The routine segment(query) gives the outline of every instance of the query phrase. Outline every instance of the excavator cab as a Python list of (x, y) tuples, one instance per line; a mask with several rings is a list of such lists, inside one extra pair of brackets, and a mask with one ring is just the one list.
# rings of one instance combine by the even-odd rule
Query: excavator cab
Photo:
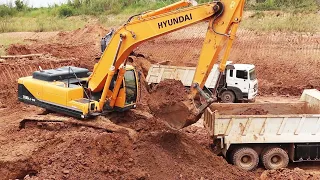
[[(124, 76), (114, 107), (110, 107), (108, 102), (105, 104), (103, 110), (106, 111), (123, 111), (131, 109), (136, 107), (136, 103), (138, 95), (138, 88), (139, 76), (138, 76), (134, 67), (130, 65), (127, 65), (125, 69), (126, 69)], [(110, 82), (109, 92), (107, 92), (111, 94), (116, 84), (117, 74), (115, 74), (113, 78), (111, 84)], [(98, 98), (95, 98), (98, 102), (101, 97), (101, 93), (100, 92)]]

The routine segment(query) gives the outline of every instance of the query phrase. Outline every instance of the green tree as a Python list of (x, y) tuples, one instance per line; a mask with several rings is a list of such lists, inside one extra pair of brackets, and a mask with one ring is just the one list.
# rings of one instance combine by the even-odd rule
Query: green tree
[(17, 10), (20, 11), (24, 10), (25, 6), (24, 2), (21, 0), (15, 0), (15, 5)]

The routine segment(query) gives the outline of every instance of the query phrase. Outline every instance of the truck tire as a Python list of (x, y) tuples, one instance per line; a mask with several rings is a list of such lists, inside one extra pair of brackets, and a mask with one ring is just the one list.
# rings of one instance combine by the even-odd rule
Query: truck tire
[(287, 166), (289, 162), (289, 158), (287, 152), (285, 151), (281, 148), (277, 147), (272, 147), (274, 148), (267, 148), (266, 151), (263, 152), (262, 157), (262, 161), (265, 168), (269, 170), (278, 169), (287, 167)]
[(257, 153), (254, 149), (248, 147), (245, 147), (237, 149), (233, 152), (232, 158), (233, 164), (240, 168), (241, 169), (248, 171), (252, 171), (253, 170), (258, 166), (259, 162), (259, 157)]
[(224, 103), (234, 103), (236, 99), (235, 94), (231, 91), (227, 90), (223, 92), (222, 91), (221, 97), (221, 101)]

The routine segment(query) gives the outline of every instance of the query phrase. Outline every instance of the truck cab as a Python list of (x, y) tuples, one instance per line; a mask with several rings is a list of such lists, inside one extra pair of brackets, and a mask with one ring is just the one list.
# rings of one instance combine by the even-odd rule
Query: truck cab
[(218, 89), (218, 96), (221, 100), (222, 102), (229, 103), (237, 102), (245, 100), (246, 101), (254, 101), (256, 96), (258, 92), (258, 81), (256, 77), (256, 75), (255, 66), (251, 64), (228, 64), (228, 66), (220, 81), (220, 86)]
[[(221, 74), (219, 70), (219, 65), (217, 64), (214, 65), (208, 77), (204, 87), (204, 91), (212, 96), (215, 94), (220, 101), (226, 103), (230, 103), (246, 101), (254, 101), (256, 96), (258, 92), (258, 81), (256, 75), (255, 66), (251, 64), (233, 64), (232, 61), (227, 61), (227, 66), (224, 72)], [(146, 80), (149, 84), (157, 84), (161, 81), (167, 79), (171, 79), (180, 80), (185, 87), (189, 88), (191, 85), (196, 71), (196, 67), (171, 66), (154, 64), (150, 67), (147, 75)]]

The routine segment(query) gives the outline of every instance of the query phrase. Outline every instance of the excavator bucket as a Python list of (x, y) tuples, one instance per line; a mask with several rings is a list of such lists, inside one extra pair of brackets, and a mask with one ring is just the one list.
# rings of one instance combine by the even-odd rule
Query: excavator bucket
[(188, 92), (184, 86), (180, 81), (170, 79), (167, 79), (154, 86), (150, 93), (151, 97), (148, 102), (149, 107), (150, 109), (156, 117), (162, 120), (170, 127), (174, 129), (181, 129), (190, 125), (198, 121), (201, 117), (202, 111), (198, 109), (199, 103), (188, 96), (190, 96)]

